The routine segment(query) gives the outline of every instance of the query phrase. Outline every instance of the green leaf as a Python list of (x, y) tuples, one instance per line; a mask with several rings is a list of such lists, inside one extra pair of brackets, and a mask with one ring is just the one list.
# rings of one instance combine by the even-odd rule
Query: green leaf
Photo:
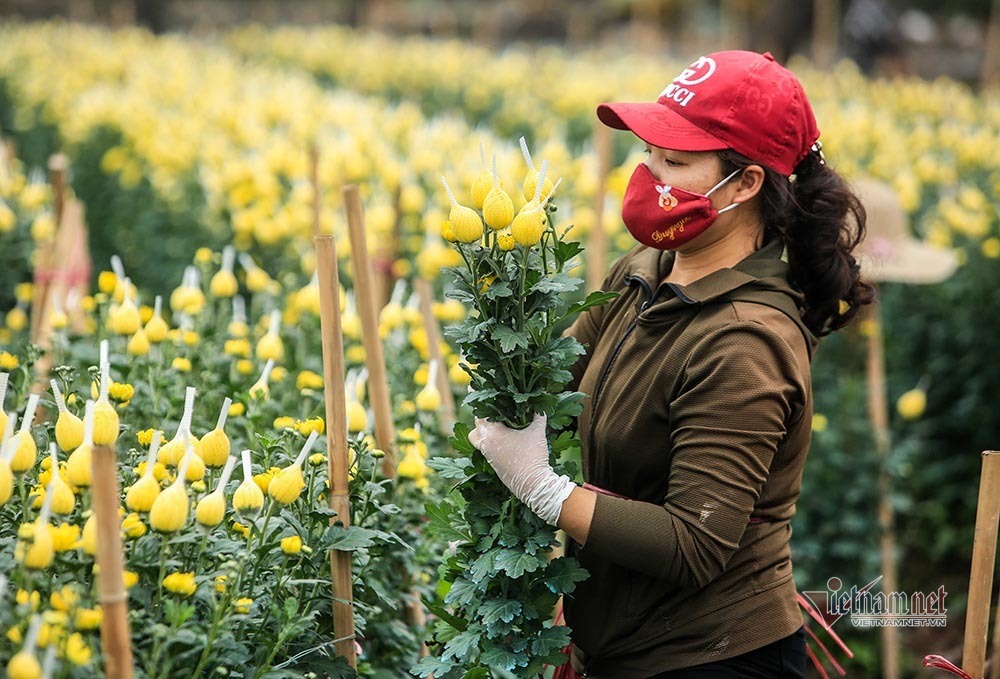
[(458, 667), (458, 663), (452, 661), (436, 658), (432, 656), (425, 656), (409, 670), (421, 678), (425, 678), (434, 675), (440, 677), (445, 675)]
[(441, 606), (428, 602), (424, 603), (429, 611), (455, 629), (464, 632), (468, 626), (467, 622), (460, 618), (451, 614)]
[(509, 623), (513, 621), (515, 617), (521, 613), (522, 606), (520, 601), (507, 599), (489, 599), (480, 606), (479, 611), (483, 624), (490, 626), (501, 620), (504, 622)]
[(526, 658), (523, 662), (520, 656), (498, 646), (493, 646), (484, 652), (481, 658), (481, 662), (489, 667), (498, 668), (508, 672), (513, 670), (520, 664), (526, 664)]
[(554, 252), (556, 259), (561, 266), (575, 256), (583, 252), (583, 247), (579, 242), (571, 241), (566, 241), (559, 239), (554, 244)]
[(549, 563), (545, 581), (545, 585), (555, 594), (571, 593), (575, 588), (576, 583), (585, 580), (589, 577), (589, 573), (574, 559), (564, 557), (553, 560)]
[(529, 344), (529, 339), (528, 335), (522, 332), (517, 332), (507, 326), (499, 325), (492, 329), (492, 337), (500, 342), (501, 350), (506, 353), (512, 352), (515, 347), (528, 348)]
[(455, 288), (449, 290), (445, 293), (445, 297), (457, 300), (467, 305), (471, 305), (475, 303), (475, 298), (473, 294), (464, 290)]
[(525, 403), (536, 397), (540, 396), (543, 392), (540, 390), (535, 390), (526, 393), (518, 392), (512, 392), (511, 395), (515, 403)]
[(550, 441), (550, 448), (553, 454), (558, 454), (568, 449), (575, 448), (580, 448), (581, 444), (579, 439), (573, 432), (567, 431), (563, 431), (555, 438)]
[(426, 513), (429, 519), (428, 530), (447, 541), (459, 540), (463, 543), (469, 543), (473, 541), (469, 535), (457, 528), (452, 522), (452, 517), (455, 510), (453, 506), (446, 502), (437, 505), (427, 504), (425, 508)]
[(478, 649), (481, 637), (478, 627), (468, 629), (447, 642), (444, 652), (442, 655), (442, 660), (449, 660), (453, 658), (464, 664), (474, 661), (479, 654)]
[(585, 300), (572, 304), (567, 312), (567, 316), (598, 306), (602, 305), (618, 297), (620, 293), (616, 292), (595, 291), (588, 295)]
[(484, 297), (491, 300), (513, 296), (514, 292), (506, 282), (499, 282), (491, 285), (487, 290)]
[(444, 597), (445, 603), (451, 606), (465, 606), (474, 601), (478, 594), (479, 590), (476, 584), (462, 578), (460, 578), (453, 583)]
[(557, 293), (570, 292), (577, 289), (581, 285), (583, 281), (579, 279), (572, 278), (564, 274), (557, 274), (552, 276), (541, 278), (529, 291), (529, 293), (537, 292), (542, 293), (556, 292)]
[(352, 551), (361, 548), (369, 547), (374, 543), (374, 539), (377, 535), (376, 531), (356, 526), (352, 526), (346, 529), (341, 525), (336, 525), (327, 529), (324, 537), (330, 540), (327, 548), (340, 551)]
[(532, 641), (531, 650), (533, 654), (543, 656), (555, 652), (561, 651), (564, 647), (570, 643), (569, 627), (559, 626), (553, 626), (551, 627), (543, 628)]
[(474, 562), (470, 571), (470, 575), (473, 582), (478, 584), (488, 577), (492, 575), (494, 571), (494, 560), (496, 556), (495, 552), (491, 551), (483, 554)]
[(471, 460), (467, 457), (453, 458), (440, 456), (431, 458), (427, 461), (427, 465), (437, 472), (440, 477), (446, 479), (464, 479), (468, 477), (472, 466)]
[(462, 679), (487, 679), (492, 675), (489, 669), (485, 667), (477, 667), (470, 670), (463, 675)]
[(506, 572), (511, 578), (518, 578), (525, 573), (533, 572), (545, 564), (547, 561), (544, 557), (540, 558), (536, 555), (527, 553), (519, 549), (509, 548), (505, 548), (498, 553), (495, 558), (495, 569)]
[(470, 425), (460, 421), (454, 425), (453, 432), (453, 436), (449, 438), (449, 443), (456, 452), (470, 457), (476, 450), (467, 437), (471, 431)]
[(501, 393), (495, 389), (481, 389), (469, 393), (463, 400), (463, 405), (471, 405), (477, 402), (487, 402), (491, 401)]

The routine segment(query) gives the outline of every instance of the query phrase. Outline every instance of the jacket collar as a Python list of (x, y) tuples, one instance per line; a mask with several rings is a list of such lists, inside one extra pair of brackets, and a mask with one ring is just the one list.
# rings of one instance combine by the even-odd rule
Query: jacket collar
[[(665, 294), (662, 289), (657, 297), (656, 307), (673, 296), (683, 305), (705, 303), (725, 295), (743, 286), (765, 282), (765, 287), (779, 288), (794, 296), (801, 296), (787, 282), (788, 264), (781, 259), (784, 247), (780, 239), (774, 238), (730, 268), (723, 268), (687, 285), (666, 284), (673, 294)], [(632, 260), (626, 271), (626, 277), (637, 277), (644, 280), (649, 290), (654, 291), (661, 287), (661, 280), (671, 272), (676, 252), (642, 247)]]
[(625, 279), (630, 285), (639, 278), (654, 298), (652, 304), (640, 308), (639, 322), (644, 325), (658, 324), (677, 314), (689, 312), (694, 307), (715, 301), (748, 301), (767, 305), (780, 310), (798, 326), (805, 340), (811, 358), (819, 339), (805, 326), (800, 311), (804, 303), (804, 295), (790, 285), (787, 278), (789, 267), (783, 259), (784, 246), (780, 239), (774, 238), (730, 268), (721, 269), (685, 286), (661, 282), (672, 268), (675, 255), (674, 251), (663, 251), (641, 246), (625, 269)]

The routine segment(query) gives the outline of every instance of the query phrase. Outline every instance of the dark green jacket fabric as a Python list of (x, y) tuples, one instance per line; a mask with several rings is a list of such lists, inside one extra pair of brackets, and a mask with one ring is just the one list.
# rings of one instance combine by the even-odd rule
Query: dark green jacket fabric
[(802, 626), (789, 553), (790, 523), (800, 491), (802, 469), (810, 444), (812, 409), (810, 362), (818, 340), (800, 321), (801, 294), (789, 285), (780, 241), (771, 241), (731, 268), (722, 269), (688, 285), (660, 283), (672, 268), (674, 253), (638, 246), (613, 265), (603, 288), (621, 292), (616, 300), (582, 314), (567, 331), (588, 348), (573, 369), (572, 387), (588, 394), (578, 421), (585, 481), (629, 499), (599, 495), (587, 544), (569, 546), (591, 575), (563, 605), (576, 647), (589, 659), (589, 677), (644, 679), (660, 672), (733, 657), (789, 635)]

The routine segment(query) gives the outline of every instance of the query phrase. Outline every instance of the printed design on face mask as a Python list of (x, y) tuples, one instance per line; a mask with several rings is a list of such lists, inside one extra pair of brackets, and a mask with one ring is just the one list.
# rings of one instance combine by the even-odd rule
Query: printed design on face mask
[(677, 233), (683, 233), (685, 225), (693, 218), (689, 215), (681, 219), (668, 227), (664, 230), (658, 230), (651, 233), (651, 238), (658, 243), (668, 239), (672, 241), (675, 240)]
[(669, 212), (678, 205), (678, 201), (676, 197), (671, 194), (671, 186), (656, 186), (655, 188), (659, 195), (658, 204), (665, 212)]

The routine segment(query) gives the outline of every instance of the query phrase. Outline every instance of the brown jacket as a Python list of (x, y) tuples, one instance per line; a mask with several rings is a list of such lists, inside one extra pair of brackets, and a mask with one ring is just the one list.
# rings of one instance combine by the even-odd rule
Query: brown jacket
[(798, 309), (803, 297), (788, 284), (781, 243), (773, 240), (731, 268), (722, 269), (688, 285), (659, 284), (672, 267), (674, 253), (638, 246), (614, 264), (603, 288), (622, 292), (612, 303), (583, 313), (567, 331), (588, 348), (574, 368), (572, 387), (589, 394), (578, 421), (585, 481), (630, 499), (599, 495), (587, 544), (570, 547), (591, 575), (564, 604), (575, 645), (587, 657), (589, 678), (644, 679), (657, 673), (732, 657), (790, 635), (801, 626), (789, 550), (790, 527), (810, 441), (812, 408), (810, 362), (817, 340), (802, 323)]

